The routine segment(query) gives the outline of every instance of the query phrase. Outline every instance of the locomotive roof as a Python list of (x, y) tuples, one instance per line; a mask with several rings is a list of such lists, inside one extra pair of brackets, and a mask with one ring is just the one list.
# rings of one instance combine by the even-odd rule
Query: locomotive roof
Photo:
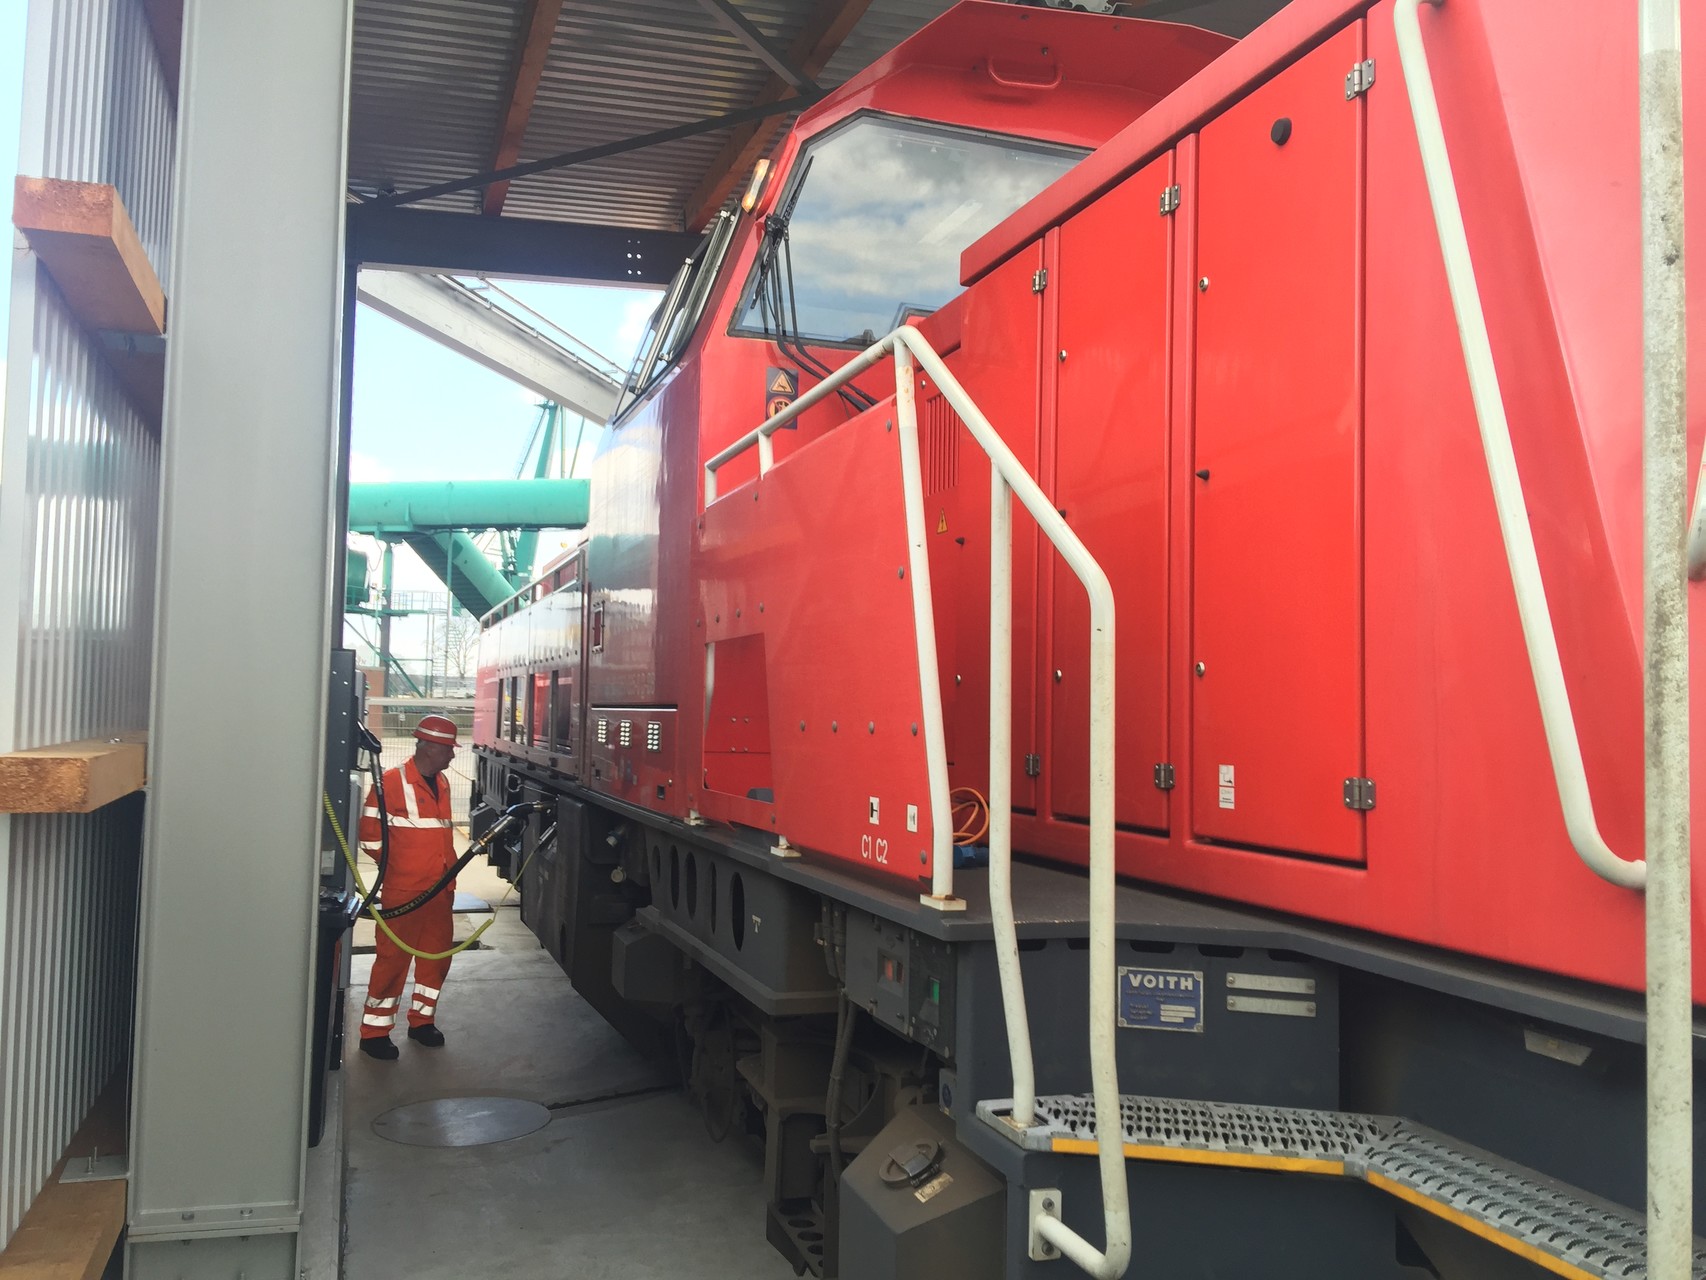
[[(499, 168), (590, 148), (612, 146), (676, 125), (704, 131), (499, 184), (484, 182), (406, 202), (412, 209), (630, 229), (675, 248), (681, 231), (696, 231), (744, 185), (754, 159), (773, 147), (793, 117), (787, 111), (738, 125), (710, 129), (715, 118), (787, 97), (795, 92), (734, 25), (744, 19), (785, 67), (804, 74), (822, 91), (833, 92), (953, 6), (947, 0), (452, 0), (356, 0), (352, 59), (349, 169), (352, 200), (478, 178)], [(1152, 0), (1142, 7), (1173, 20), (1243, 34), (1278, 0)]]
[(1295, 0), (1074, 168), (971, 245), (961, 257), (962, 283), (969, 285), (1012, 255), (1015, 251), (1113, 187), (1283, 63), (1340, 27), (1349, 17), (1369, 7), (1370, 0)]

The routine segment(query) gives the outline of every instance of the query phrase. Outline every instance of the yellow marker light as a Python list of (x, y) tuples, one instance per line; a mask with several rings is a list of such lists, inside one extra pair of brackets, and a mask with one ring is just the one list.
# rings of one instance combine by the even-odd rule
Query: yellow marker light
[(747, 190), (741, 201), (742, 210), (749, 213), (755, 208), (763, 192), (770, 165), (769, 159), (760, 159), (757, 163)]

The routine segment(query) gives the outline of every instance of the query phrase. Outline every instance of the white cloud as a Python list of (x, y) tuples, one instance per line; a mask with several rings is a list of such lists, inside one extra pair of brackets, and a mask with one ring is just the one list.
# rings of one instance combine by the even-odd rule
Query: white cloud
[(396, 478), (392, 468), (373, 456), (352, 449), (350, 457), (350, 480), (355, 483), (386, 483)]

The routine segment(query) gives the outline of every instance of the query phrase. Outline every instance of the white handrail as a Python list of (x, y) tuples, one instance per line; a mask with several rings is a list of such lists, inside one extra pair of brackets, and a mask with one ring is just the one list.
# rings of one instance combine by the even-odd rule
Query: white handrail
[[(1089, 1036), (1106, 1246), (1100, 1251), (1057, 1218), (1039, 1215), (1033, 1228), (1065, 1256), (1098, 1280), (1119, 1280), (1129, 1264), (1132, 1238), (1117, 1075), (1114, 913), (1114, 597), (1106, 574), (918, 330), (908, 325), (897, 329), (705, 464), (706, 505), (716, 498), (716, 471), (781, 428), (804, 410), (892, 352), (896, 360), (897, 399), (916, 609), (923, 608), (918, 620), (927, 727), (932, 701), (938, 718), (935, 733), (926, 732), (926, 752), (942, 755), (942, 795), (939, 808), (931, 762), (935, 892), (951, 882), (952, 847), (946, 799), (946, 774), (927, 562), (923, 554), (923, 522), (912, 361), (929, 376), (991, 462), (990, 892), (992, 917), (1014, 1085), (1013, 1122), (1024, 1127), (1035, 1119), (1034, 1069), (1011, 893), (1011, 499), (1015, 494), (1086, 589), (1090, 605), (1090, 683)], [(760, 474), (771, 465), (761, 449)], [(928, 666), (922, 657), (927, 633), (930, 656)]]
[(1608, 847), (1598, 829), (1508, 426), (1461, 211), (1417, 15), (1419, 3), (1440, 4), (1444, 0), (1396, 0), (1394, 17), (1399, 55), (1420, 146), (1422, 161), (1520, 618), (1566, 828), (1575, 851), (1585, 865), (1612, 884), (1639, 889), (1646, 883), (1646, 862), (1623, 859)]
[(895, 344), (896, 403), (913, 609), (914, 613), (932, 824), (932, 892), (921, 897), (925, 905), (940, 909), (962, 909), (965, 902), (953, 895), (953, 830), (934, 618), (934, 607), (927, 546), (913, 372), (905, 345)]
[[(904, 325), (891, 336), (906, 344), (992, 462), (992, 541), (1010, 516), (1009, 487), (1083, 585), (1090, 599), (1090, 702), (1089, 1017), (1091, 1072), (1105, 1223), (1105, 1249), (1099, 1251), (1056, 1217), (1039, 1216), (1035, 1230), (1087, 1273), (1101, 1280), (1118, 1280), (1131, 1259), (1131, 1231), (1116, 1060), (1116, 1030), (1113, 802), (1114, 784), (1114, 596), (1106, 574), (938, 356), (915, 329)], [(1011, 807), (994, 803), (995, 790), (1010, 788), (1010, 759), (998, 767), (994, 754), (996, 739), (1009, 740), (1012, 707), (995, 705), (996, 635), (1007, 635), (1010, 656), (1011, 600), (999, 603), (992, 583), (990, 889), (997, 953), (1011, 955), (1011, 978), (1004, 964), (1002, 987), (1015, 1080), (1014, 1123), (1025, 1113), (1034, 1114), (1034, 1091), (1020, 1092), (1019, 1081), (1033, 1079), (1024, 994), (1018, 975), (1017, 940), (1009, 889)], [(997, 905), (997, 865), (1001, 866), (1002, 901)], [(1005, 579), (1010, 583), (1010, 524)], [(992, 570), (1001, 554), (992, 546)]]
[(1647, 981), (1646, 1023), (1647, 1259), (1652, 1280), (1686, 1280), (1693, 1275), (1693, 1084), (1688, 603), (1687, 529), (1686, 304), (1684, 245), (1683, 133), (1680, 6), (1678, 0), (1640, 0), (1638, 7), (1643, 319), (1643, 394), (1645, 850), (1649, 861), (1645, 910)]

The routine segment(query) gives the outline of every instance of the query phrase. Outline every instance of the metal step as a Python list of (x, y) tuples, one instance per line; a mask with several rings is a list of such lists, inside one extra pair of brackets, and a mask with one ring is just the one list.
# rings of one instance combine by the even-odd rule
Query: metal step
[[(1583, 1280), (1638, 1280), (1647, 1276), (1645, 1222), (1630, 1211), (1404, 1119), (1377, 1115), (1195, 1101), (1128, 1095), (1121, 1100), (1122, 1137), (1126, 1158), (1274, 1170), (1358, 1179), (1475, 1234), (1558, 1275)], [(977, 1116), (1026, 1149), (1093, 1156), (1098, 1150), (1092, 1098), (1085, 1094), (1038, 1098), (1034, 1125), (1021, 1129), (1011, 1122), (1011, 1100), (981, 1102)], [(1706, 1280), (1706, 1247), (1696, 1247), (1694, 1280)]]

